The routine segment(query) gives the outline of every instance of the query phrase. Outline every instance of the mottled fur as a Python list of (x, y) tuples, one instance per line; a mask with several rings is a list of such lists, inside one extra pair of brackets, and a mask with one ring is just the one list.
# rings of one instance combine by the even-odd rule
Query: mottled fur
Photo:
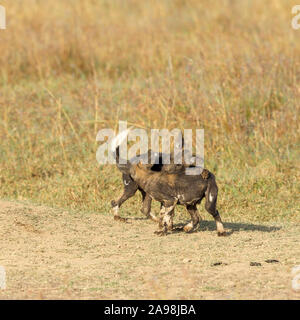
[[(225, 235), (224, 228), (218, 211), (216, 207), (218, 189), (214, 175), (205, 169), (199, 175), (186, 175), (186, 168), (192, 168), (192, 165), (184, 164), (174, 164), (174, 158), (171, 154), (171, 164), (162, 164), (163, 154), (154, 153), (158, 160), (156, 164), (142, 164), (138, 158), (129, 160), (124, 164), (120, 164), (119, 153), (119, 145), (113, 151), (117, 162), (117, 166), (122, 173), (124, 189), (122, 196), (116, 201), (111, 202), (116, 220), (126, 220), (119, 216), (119, 209), (122, 204), (139, 190), (142, 194), (143, 200), (143, 204), (141, 210), (147, 217), (159, 222), (159, 230), (155, 233), (160, 234), (166, 234), (168, 230), (172, 230), (173, 224), (174, 209), (177, 204), (184, 205), (191, 216), (191, 222), (184, 226), (184, 231), (189, 232), (196, 228), (201, 219), (197, 209), (197, 206), (205, 196), (205, 209), (214, 217), (217, 227), (218, 235)], [(158, 218), (151, 213), (151, 202), (153, 198), (161, 203), (161, 210)], [(150, 149), (147, 154), (149, 160), (153, 154)]]
[[(115, 153), (116, 163), (118, 168), (122, 173), (123, 188), (123, 192), (121, 196), (116, 200), (112, 200), (111, 203), (114, 215), (114, 220), (125, 221), (127, 220), (119, 216), (119, 209), (125, 201), (134, 196), (139, 189), (142, 195), (142, 203), (141, 212), (148, 218), (150, 218), (154, 221), (158, 221), (158, 219), (151, 211), (151, 205), (152, 199), (133, 179), (130, 174), (130, 170), (132, 163), (136, 162), (135, 159), (132, 159), (125, 164), (120, 164), (119, 151), (119, 147), (116, 147)], [(170, 164), (162, 164), (163, 160), (163, 153), (153, 153), (150, 149), (147, 154), (149, 161), (153, 155), (157, 159), (156, 164), (144, 164), (142, 165), (145, 170), (164, 172), (169, 173), (168, 182), (170, 185), (174, 186), (174, 178), (176, 173), (182, 170), (183, 166), (187, 168), (187, 165), (174, 164), (174, 158), (172, 154), (170, 157)], [(142, 172), (139, 174), (143, 174)]]
[(219, 213), (216, 207), (218, 189), (214, 175), (204, 168), (201, 175), (186, 175), (184, 164), (181, 168), (176, 168), (176, 173), (172, 173), (163, 171), (156, 171), (152, 170), (140, 163), (131, 165), (130, 170), (130, 175), (137, 185), (153, 199), (159, 201), (162, 205), (162, 209), (159, 218), (159, 229), (158, 234), (165, 234), (171, 228), (166, 221), (172, 221), (172, 217), (176, 204), (185, 205), (192, 218), (190, 223), (184, 227), (184, 231), (189, 232), (193, 230), (198, 224), (201, 218), (196, 207), (205, 196), (205, 208), (215, 219), (217, 226), (218, 235), (224, 235), (225, 233)]

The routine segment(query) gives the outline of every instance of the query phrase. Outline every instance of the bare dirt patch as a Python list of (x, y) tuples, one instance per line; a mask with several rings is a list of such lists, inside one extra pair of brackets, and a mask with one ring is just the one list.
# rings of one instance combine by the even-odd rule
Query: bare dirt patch
[[(218, 238), (216, 234), (215, 225), (212, 220), (204, 221), (198, 231), (191, 234), (177, 233), (163, 237), (158, 237), (153, 234), (156, 228), (155, 224), (142, 218), (131, 218), (128, 223), (115, 222), (111, 216), (105, 214), (68, 212), (62, 210), (20, 203), (1, 201), (0, 206), (0, 265), (5, 267), (7, 288), (0, 291), (1, 299), (138, 299), (300, 299), (300, 293), (292, 290), (292, 268), (300, 263), (300, 225), (239, 223), (225, 223), (225, 227), (232, 232), (230, 236)], [(258, 264), (249, 265), (254, 262)]]

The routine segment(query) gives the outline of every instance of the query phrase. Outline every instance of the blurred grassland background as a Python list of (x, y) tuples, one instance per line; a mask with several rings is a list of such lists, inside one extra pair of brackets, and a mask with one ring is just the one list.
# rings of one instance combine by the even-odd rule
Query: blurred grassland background
[[(291, 28), (291, 8), (297, 3), (287, 0), (222, 0), (216, 1), (200, 0), (98, 0), (18, 0), (2, 1), (7, 13), (7, 29), (0, 32), (0, 198), (23, 200), (76, 210), (109, 214), (111, 199), (117, 197), (122, 190), (121, 176), (115, 166), (99, 166), (96, 160), (97, 143), (94, 138), (101, 128), (117, 128), (119, 119), (141, 128), (205, 128), (205, 166), (216, 174), (220, 191), (219, 208), (225, 221), (299, 221), (299, 115), (300, 93), (300, 32)], [(123, 215), (140, 215), (137, 195), (122, 207)], [(182, 215), (185, 209), (177, 208)]]

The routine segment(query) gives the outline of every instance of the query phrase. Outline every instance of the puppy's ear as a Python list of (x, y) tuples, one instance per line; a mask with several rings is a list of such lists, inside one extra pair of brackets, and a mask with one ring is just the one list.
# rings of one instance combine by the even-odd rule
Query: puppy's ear
[(137, 167), (141, 169), (142, 169), (142, 165), (143, 166), (141, 161), (140, 160), (137, 164)]

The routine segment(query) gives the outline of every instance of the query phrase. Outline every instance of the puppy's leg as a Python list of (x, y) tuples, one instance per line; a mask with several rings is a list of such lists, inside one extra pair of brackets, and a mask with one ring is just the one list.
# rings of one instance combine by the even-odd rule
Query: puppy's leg
[(214, 192), (210, 190), (208, 190), (205, 195), (206, 199), (205, 205), (205, 209), (212, 215), (215, 220), (217, 229), (218, 236), (226, 236), (226, 232), (224, 229), (224, 227), (219, 213), (217, 209), (216, 208), (217, 196), (217, 192)]
[(159, 223), (159, 230), (156, 232), (155, 233), (159, 235), (167, 235), (168, 230), (172, 230), (173, 228), (173, 221), (174, 209), (177, 202), (177, 198), (176, 201), (172, 203), (173, 202), (171, 202), (164, 204), (166, 205), (162, 204), (162, 208), (160, 212)]
[(173, 220), (174, 212), (174, 208), (170, 208), (170, 210), (167, 209), (169, 208), (167, 208), (164, 215), (163, 220), (163, 224), (164, 228), (168, 231), (172, 231), (173, 229)]
[(219, 213), (217, 209), (216, 212), (217, 215), (213, 217), (215, 218), (213, 219), (215, 219), (217, 228), (218, 236), (226, 236), (226, 230), (225, 232), (224, 227)]
[[(151, 201), (150, 201), (149, 201), (147, 193), (143, 190), (139, 188), (140, 193), (141, 191), (142, 197), (142, 206), (140, 210), (142, 214), (143, 213), (148, 219), (149, 217), (149, 213), (151, 209)], [(150, 206), (149, 207), (149, 202), (150, 202)], [(149, 197), (150, 199), (151, 200), (151, 197)]]
[(166, 209), (162, 204), (161, 209), (159, 214), (158, 223), (158, 230), (154, 232), (155, 234), (160, 235), (165, 235), (164, 225), (163, 220)]
[(184, 228), (183, 228), (185, 232), (191, 232), (198, 224), (202, 219), (197, 209), (196, 204), (192, 204), (194, 205), (186, 205), (186, 207), (191, 216), (191, 222), (184, 226)]
[(169, 231), (172, 231), (174, 228), (173, 224), (173, 220), (175, 213), (174, 214), (175, 210), (173, 207), (173, 210), (170, 212), (169, 217), (168, 223), (167, 227)]
[(158, 222), (159, 219), (151, 212), (151, 208), (152, 198), (146, 192), (141, 189), (140, 190), (141, 194), (142, 192), (143, 202), (142, 206), (141, 211), (146, 217), (151, 219), (156, 222)]
[(135, 194), (138, 189), (138, 185), (134, 182), (130, 176), (126, 174), (123, 174), (123, 180), (124, 188), (123, 193), (119, 199), (115, 201), (116, 200), (111, 201), (112, 208), (115, 220), (123, 221), (123, 222), (127, 220), (119, 216), (119, 209), (123, 203)]

